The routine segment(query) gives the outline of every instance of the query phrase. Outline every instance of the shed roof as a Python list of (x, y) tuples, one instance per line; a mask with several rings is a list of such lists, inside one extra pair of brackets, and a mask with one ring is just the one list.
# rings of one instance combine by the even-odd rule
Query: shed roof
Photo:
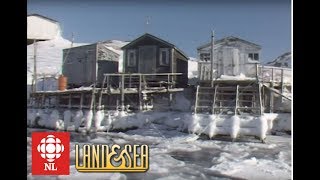
[(59, 22), (55, 20), (42, 15), (34, 13), (35, 14), (31, 14), (27, 15), (27, 17), (32, 16), (36, 16), (50, 21), (54, 23), (58, 23)]
[[(219, 44), (224, 42), (237, 41), (247, 44), (251, 46), (258, 47), (256, 48), (261, 48), (261, 46), (252, 42), (250, 42), (246, 40), (242, 39), (238, 37), (232, 36), (228, 36), (223, 38), (219, 40), (217, 40), (216, 39), (215, 44)], [(197, 48), (197, 50), (199, 50), (203, 48), (207, 47), (211, 45), (211, 43), (207, 43), (203, 45), (202, 45)]]
[(187, 55), (181, 50), (171, 43), (169, 43), (169, 42), (159, 38), (155, 36), (148, 33), (146, 33), (132, 41), (121, 48), (122, 49), (126, 49), (131, 46), (135, 44), (139, 41), (143, 39), (148, 37), (167, 45), (174, 49), (187, 59), (189, 59)]

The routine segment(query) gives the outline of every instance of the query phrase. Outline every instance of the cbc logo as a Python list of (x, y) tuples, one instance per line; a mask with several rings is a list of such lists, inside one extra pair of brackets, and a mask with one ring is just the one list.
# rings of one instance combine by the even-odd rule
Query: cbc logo
[(48, 135), (47, 137), (42, 139), (37, 147), (37, 151), (40, 153), (41, 157), (45, 159), (49, 162), (54, 162), (56, 158), (57, 159), (60, 158), (61, 154), (64, 150), (64, 147), (62, 143), (61, 145), (61, 140), (53, 135)]

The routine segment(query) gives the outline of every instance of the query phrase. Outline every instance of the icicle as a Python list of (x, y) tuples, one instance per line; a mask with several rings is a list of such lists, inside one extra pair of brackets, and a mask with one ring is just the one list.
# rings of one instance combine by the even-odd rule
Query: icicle
[(70, 124), (72, 118), (72, 114), (70, 110), (66, 110), (65, 112), (64, 110), (64, 129), (67, 130)]
[(89, 131), (91, 127), (93, 115), (93, 111), (91, 110), (89, 110), (86, 115), (85, 118), (85, 122), (86, 122), (85, 126), (87, 131)]
[(101, 128), (101, 122), (102, 122), (104, 118), (104, 114), (103, 110), (98, 110), (95, 115), (94, 119), (95, 123), (95, 126), (96, 130), (102, 129)]
[(236, 115), (235, 115), (231, 117), (231, 130), (230, 135), (232, 139), (236, 139), (240, 129), (240, 118)]
[(78, 131), (80, 126), (81, 126), (81, 124), (83, 121), (83, 111), (82, 110), (78, 110), (75, 114), (74, 119), (73, 117), (74, 120), (75, 130)]

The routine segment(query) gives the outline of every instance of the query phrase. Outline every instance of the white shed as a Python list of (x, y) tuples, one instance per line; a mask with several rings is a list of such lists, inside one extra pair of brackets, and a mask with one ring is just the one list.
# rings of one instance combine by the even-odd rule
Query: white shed
[(27, 16), (27, 36), (28, 44), (32, 43), (34, 39), (35, 40), (49, 40), (53, 39), (57, 36), (60, 35), (61, 31), (59, 23), (57, 21), (47, 17), (37, 14), (31, 14)]
[[(234, 76), (238, 76), (242, 74), (248, 77), (254, 77), (256, 72), (255, 65), (260, 62), (259, 55), (260, 57), (261, 46), (256, 44), (233, 36), (229, 36), (219, 40), (215, 41), (214, 46), (214, 51), (213, 68), (214, 78), (218, 78), (222, 75)], [(197, 48), (198, 56), (200, 60), (198, 67), (198, 74), (200, 80), (210, 80), (211, 50), (211, 43), (208, 43)]]

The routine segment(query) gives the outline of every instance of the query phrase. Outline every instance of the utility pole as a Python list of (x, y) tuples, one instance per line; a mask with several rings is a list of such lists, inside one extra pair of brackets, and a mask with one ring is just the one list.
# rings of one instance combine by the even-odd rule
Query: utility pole
[(211, 40), (211, 54), (210, 52), (211, 56), (210, 55), (211, 62), (211, 66), (210, 68), (211, 72), (211, 76), (210, 80), (211, 78), (211, 83), (213, 83), (214, 75), (213, 76), (214, 71), (213, 67), (214, 59), (214, 32), (212, 29)]
[(36, 59), (37, 49), (37, 43), (35, 39), (34, 40), (34, 44), (33, 42), (34, 48), (34, 71), (33, 82), (34, 80), (33, 88), (33, 92), (36, 92), (37, 88), (37, 69), (36, 65), (37, 67), (36, 63), (37, 63)]
[(145, 29), (145, 33), (149, 32), (148, 31), (148, 29), (150, 22), (150, 16), (147, 16), (146, 18)]
[(72, 32), (71, 47), (73, 47), (74, 37), (74, 33)]

